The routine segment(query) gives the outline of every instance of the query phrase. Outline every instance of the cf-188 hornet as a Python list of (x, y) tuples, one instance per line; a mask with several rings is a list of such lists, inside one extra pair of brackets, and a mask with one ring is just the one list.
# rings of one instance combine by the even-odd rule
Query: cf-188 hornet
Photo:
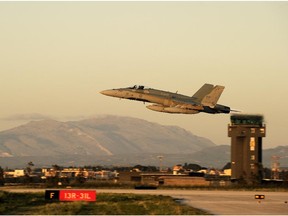
[(222, 113), (230, 113), (231, 110), (230, 107), (218, 104), (217, 103), (225, 87), (219, 85), (205, 84), (191, 97), (175, 93), (149, 88), (147, 88), (141, 85), (138, 86), (136, 85), (132, 87), (107, 90), (99, 92), (105, 95), (114, 97), (140, 101), (151, 103), (154, 104), (146, 106), (149, 109), (154, 111), (170, 113), (195, 114), (202, 112), (213, 114)]

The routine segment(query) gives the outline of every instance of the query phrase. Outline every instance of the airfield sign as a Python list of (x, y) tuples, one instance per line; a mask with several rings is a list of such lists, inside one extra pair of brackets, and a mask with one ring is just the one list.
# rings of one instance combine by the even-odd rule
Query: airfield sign
[(45, 193), (45, 198), (46, 200), (63, 201), (96, 201), (96, 191), (94, 190), (46, 190)]

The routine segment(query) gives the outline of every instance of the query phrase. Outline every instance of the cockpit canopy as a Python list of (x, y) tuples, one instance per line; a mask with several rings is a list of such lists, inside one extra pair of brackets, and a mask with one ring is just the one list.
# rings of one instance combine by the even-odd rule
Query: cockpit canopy
[(147, 88), (142, 85), (135, 85), (132, 87), (127, 87), (130, 89), (134, 89), (138, 90), (149, 89)]

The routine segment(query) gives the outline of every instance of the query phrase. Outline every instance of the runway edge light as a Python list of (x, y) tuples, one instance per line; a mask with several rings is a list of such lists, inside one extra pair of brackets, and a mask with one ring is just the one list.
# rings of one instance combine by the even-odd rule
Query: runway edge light
[(255, 195), (255, 199), (265, 199), (265, 195)]

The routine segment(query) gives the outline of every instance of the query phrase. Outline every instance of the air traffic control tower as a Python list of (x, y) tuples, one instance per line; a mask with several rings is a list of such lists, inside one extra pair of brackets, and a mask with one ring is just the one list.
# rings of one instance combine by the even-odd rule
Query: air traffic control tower
[(231, 122), (228, 126), (228, 136), (231, 137), (231, 167), (232, 171), (231, 176), (231, 180), (238, 182), (243, 181), (248, 184), (259, 183), (262, 178), (262, 137), (265, 137), (266, 132), (266, 128), (263, 122), (263, 115), (251, 115), (235, 114), (230, 117)]

